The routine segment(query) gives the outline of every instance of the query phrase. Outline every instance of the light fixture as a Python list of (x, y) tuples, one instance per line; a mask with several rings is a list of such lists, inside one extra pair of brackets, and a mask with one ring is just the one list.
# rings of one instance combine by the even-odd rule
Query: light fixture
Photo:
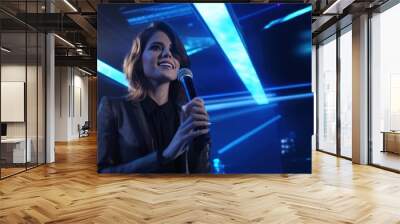
[(250, 93), (257, 104), (265, 104), (269, 102), (265, 94), (262, 86), (254, 67), (245, 47), (240, 34), (236, 28), (234, 23), (224, 3), (192, 3), (208, 27), (225, 54), (238, 75), (245, 86)]
[(355, 0), (337, 0), (325, 10), (324, 11), (322, 14), (324, 15), (329, 14), (341, 14), (343, 13), (343, 9), (347, 8), (348, 6), (352, 4)]
[(7, 53), (10, 53), (12, 51), (4, 47), (1, 47), (1, 51), (3, 51)]
[(63, 0), (65, 4), (67, 4), (74, 12), (78, 12), (78, 10), (67, 0)]
[(84, 73), (90, 76), (94, 75), (93, 74), (85, 70), (78, 67), (78, 71), (79, 70)]
[(70, 42), (60, 36), (56, 34), (53, 35), (56, 37), (66, 44), (73, 48), (75, 48), (75, 45), (74, 45)]

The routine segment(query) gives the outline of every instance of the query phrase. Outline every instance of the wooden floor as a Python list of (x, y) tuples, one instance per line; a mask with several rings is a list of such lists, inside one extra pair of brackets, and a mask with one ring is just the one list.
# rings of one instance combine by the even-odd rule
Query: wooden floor
[(349, 161), (318, 152), (313, 153), (313, 175), (239, 175), (217, 176), (185, 176), (101, 175), (96, 174), (96, 144), (94, 136), (66, 144), (56, 144), (56, 163), (39, 167), (0, 181), (0, 223), (174, 223), (375, 223), (400, 223), (400, 175), (369, 166), (352, 165)]
[(21, 172), (26, 170), (25, 166), (24, 168), (1, 168), (1, 176), (2, 178), (5, 177)]

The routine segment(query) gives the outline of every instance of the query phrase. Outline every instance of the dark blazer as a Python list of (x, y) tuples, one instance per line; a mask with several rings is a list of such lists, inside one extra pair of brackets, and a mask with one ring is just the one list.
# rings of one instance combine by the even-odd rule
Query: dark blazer
[[(163, 173), (163, 162), (160, 156), (159, 150), (154, 149), (152, 142), (152, 138), (142, 107), (140, 103), (130, 101), (127, 97), (113, 98), (103, 97), (100, 103), (98, 111), (98, 139), (97, 164), (99, 173)], [(184, 173), (210, 173), (209, 150), (209, 144), (202, 144), (193, 142), (188, 151), (183, 158), (185, 165), (177, 172)], [(182, 110), (180, 106), (176, 104), (178, 111)]]

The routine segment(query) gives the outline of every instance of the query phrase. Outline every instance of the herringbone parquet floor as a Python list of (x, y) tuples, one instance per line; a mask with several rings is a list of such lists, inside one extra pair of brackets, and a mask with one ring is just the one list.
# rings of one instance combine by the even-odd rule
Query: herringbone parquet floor
[(316, 151), (313, 155), (313, 175), (259, 175), (195, 176), (185, 177), (181, 176), (133, 175), (97, 175), (96, 170), (96, 144), (94, 136), (67, 144), (56, 144), (56, 163), (40, 167), (0, 181), (0, 223), (374, 223), (400, 223), (400, 175), (368, 166), (352, 165), (350, 161), (336, 158)]

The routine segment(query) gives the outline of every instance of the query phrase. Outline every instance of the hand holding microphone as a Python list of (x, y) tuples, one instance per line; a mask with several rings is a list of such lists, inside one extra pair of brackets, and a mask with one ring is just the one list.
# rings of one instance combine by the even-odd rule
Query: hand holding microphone
[[(182, 84), (185, 90), (185, 91), (188, 101), (190, 101), (188, 105), (191, 107), (187, 108), (182, 108), (188, 112), (185, 113), (192, 113), (196, 114), (197, 119), (204, 119), (208, 122), (208, 115), (205, 109), (205, 106), (204, 101), (199, 98), (196, 98), (197, 96), (196, 90), (195, 90), (193, 82), (193, 74), (191, 70), (187, 68), (181, 68), (178, 72), (178, 78), (179, 80)], [(210, 141), (210, 136), (207, 134), (198, 138), (197, 140), (201, 141), (206, 144), (211, 142)], [(208, 128), (208, 126), (204, 126), (199, 128), (200, 129), (204, 128)], [(201, 117), (201, 115), (205, 115), (207, 117)], [(190, 102), (194, 101), (191, 105)]]
[(204, 103), (200, 98), (195, 98), (183, 106), (183, 110), (181, 116), (181, 123), (177, 131), (167, 149), (163, 153), (163, 157), (169, 160), (173, 160), (180, 156), (187, 148), (186, 146), (194, 139), (209, 132), (208, 126), (210, 125), (209, 121), (208, 116), (205, 110)]
[(195, 139), (201, 141), (204, 143), (209, 143), (210, 139), (208, 134), (210, 125), (209, 118), (207, 111), (206, 112), (204, 101), (201, 99), (196, 97), (196, 92), (193, 85), (192, 77), (193, 75), (189, 69), (184, 68), (179, 70), (178, 77), (185, 89), (186, 94), (189, 102), (182, 107), (182, 111), (180, 119), (181, 123), (176, 133), (168, 147), (163, 153), (163, 157), (169, 160), (175, 159), (185, 152), (187, 148), (186, 146), (191, 143)]

